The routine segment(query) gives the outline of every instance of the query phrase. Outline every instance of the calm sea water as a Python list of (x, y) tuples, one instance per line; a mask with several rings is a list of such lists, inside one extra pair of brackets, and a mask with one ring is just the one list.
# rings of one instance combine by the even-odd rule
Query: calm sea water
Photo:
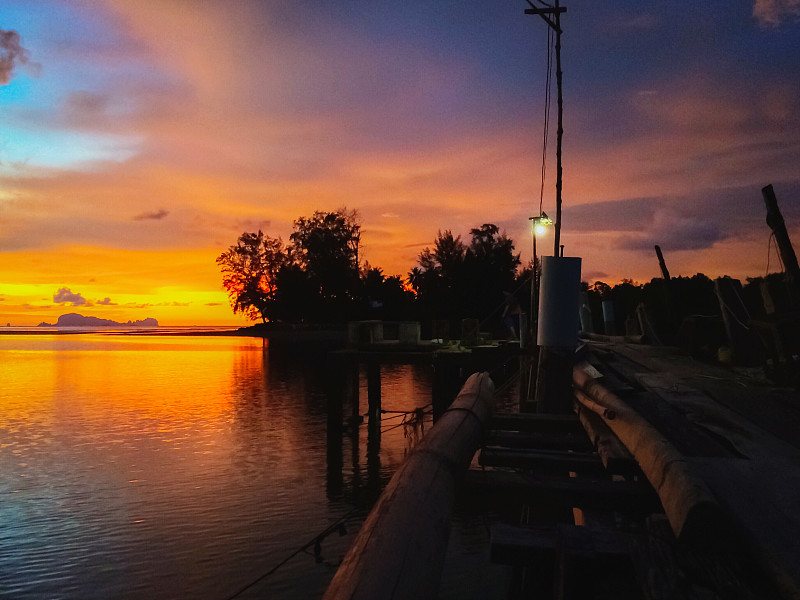
[[(239, 598), (313, 598), (321, 595), (377, 493), (403, 461), (414, 442), (414, 431), (399, 425), (403, 418), (384, 415), (379, 454), (368, 441), (366, 424), (345, 427), (342, 436), (329, 435), (327, 423), (329, 390), (325, 383), (325, 355), (291, 352), (251, 338), (91, 334), (71, 335), (0, 335), (0, 597), (19, 599), (182, 598), (224, 600), (281, 563), (333, 523), (350, 513), (346, 532), (334, 532), (322, 541), (318, 557), (310, 546), (244, 593)], [(431, 369), (426, 366), (383, 366), (383, 409), (405, 411), (429, 404)], [(366, 413), (366, 383), (362, 374), (361, 413)]]

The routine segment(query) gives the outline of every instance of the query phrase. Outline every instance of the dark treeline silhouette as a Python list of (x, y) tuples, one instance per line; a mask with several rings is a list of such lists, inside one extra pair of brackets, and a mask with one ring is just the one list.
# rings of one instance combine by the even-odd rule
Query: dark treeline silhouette
[(494, 224), (485, 224), (470, 231), (471, 240), (468, 246), (449, 230), (438, 232), (433, 248), (426, 248), (419, 254), (418, 263), (409, 274), (409, 281), (417, 295), (418, 314), (421, 319), (449, 319), (476, 318), (482, 321), (499, 316), (505, 302), (504, 292), (512, 293), (519, 287), (518, 270), (520, 263), (519, 253), (515, 254), (513, 241)]
[(520, 257), (514, 251), (514, 242), (491, 223), (471, 230), (471, 240), (467, 245), (449, 231), (439, 232), (433, 246), (422, 251), (406, 282), (398, 275), (385, 275), (381, 268), (362, 263), (359, 213), (342, 208), (332, 212), (317, 211), (310, 217), (301, 217), (296, 220), (288, 244), (263, 233), (243, 233), (238, 240), (217, 258), (234, 312), (243, 314), (252, 320), (292, 323), (332, 323), (360, 319), (409, 320), (458, 319), (470, 317), (482, 320), (493, 318), (499, 323), (505, 297), (503, 293), (519, 292), (520, 301), (530, 290), (517, 290), (522, 277), (529, 275), (529, 269), (519, 274)]
[[(448, 332), (457, 338), (459, 321), (466, 318), (477, 319), (482, 330), (506, 336), (509, 329), (502, 316), (512, 304), (517, 312), (530, 312), (531, 264), (523, 268), (513, 241), (495, 225), (487, 223), (470, 230), (470, 239), (465, 241), (450, 230), (439, 231), (432, 246), (422, 249), (406, 280), (396, 275), (387, 276), (380, 268), (369, 265), (361, 255), (361, 228), (358, 211), (343, 208), (330, 212), (316, 211), (312, 216), (297, 218), (287, 244), (260, 231), (242, 234), (236, 242), (217, 258), (234, 312), (255, 320), (290, 323), (341, 323), (349, 320), (380, 319), (388, 321), (415, 320), (422, 322), (424, 335), (430, 335), (433, 321), (448, 322)], [(642, 285), (627, 279), (613, 286), (601, 281), (581, 284), (588, 297), (595, 332), (604, 332), (602, 301), (614, 302), (615, 334), (642, 333), (636, 307), (643, 307), (650, 325), (663, 343), (680, 343), (680, 335), (689, 335), (706, 343), (710, 353), (721, 343), (721, 312), (713, 281), (700, 272), (692, 277), (655, 278)], [(763, 278), (748, 279), (741, 295), (751, 317), (763, 316), (760, 287)], [(767, 277), (768, 282), (783, 275), (777, 274)], [(686, 330), (687, 321), (695, 330)]]
[(614, 303), (615, 329), (619, 333), (630, 332), (630, 326), (626, 322), (640, 304), (645, 306), (656, 330), (664, 335), (674, 332), (681, 319), (691, 315), (710, 317), (717, 317), (721, 315), (713, 281), (701, 272), (691, 277), (672, 277), (668, 285), (662, 278), (655, 278), (644, 284), (638, 284), (629, 279), (624, 279), (618, 284), (611, 286), (601, 280), (590, 285), (583, 282), (584, 290), (588, 295), (595, 331), (603, 331), (602, 301), (610, 300)]
[(293, 231), (287, 244), (262, 232), (242, 234), (236, 242), (216, 259), (223, 273), (223, 284), (229, 294), (234, 313), (241, 313), (253, 320), (294, 323), (332, 323), (367, 317), (394, 319), (408, 318), (414, 294), (405, 290), (400, 277), (383, 275), (382, 269), (360, 264), (361, 230), (358, 212), (343, 208), (332, 212), (317, 211), (310, 217), (301, 217), (294, 221)]
[[(702, 273), (689, 277), (673, 277), (668, 282), (660, 278), (654, 278), (649, 283), (639, 284), (627, 279), (612, 287), (600, 280), (591, 285), (583, 283), (591, 311), (594, 331), (604, 332), (606, 325), (603, 318), (602, 301), (613, 301), (615, 320), (613, 326), (617, 334), (635, 335), (644, 333), (636, 314), (637, 306), (643, 308), (657, 338), (645, 341), (680, 346), (698, 358), (716, 360), (718, 348), (731, 344), (724, 327), (721, 302), (715, 288), (715, 282)], [(790, 308), (788, 304), (780, 305), (782, 291), (786, 286), (784, 273), (773, 273), (763, 277), (747, 278), (734, 308), (741, 309), (746, 320), (767, 318), (764, 300), (764, 286), (770, 289), (775, 306), (773, 310), (784, 312)], [(757, 347), (752, 350), (754, 355), (760, 355), (761, 343), (754, 337), (753, 342)], [(724, 276), (721, 280), (726, 280), (738, 287), (738, 283)]]

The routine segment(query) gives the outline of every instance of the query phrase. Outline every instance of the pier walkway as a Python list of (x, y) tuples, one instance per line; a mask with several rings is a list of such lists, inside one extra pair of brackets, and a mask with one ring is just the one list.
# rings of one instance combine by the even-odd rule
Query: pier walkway
[[(470, 467), (458, 478), (457, 498), (484, 511), (482, 522), (489, 523), (484, 564), (471, 565), (472, 571), (504, 568), (506, 576), (492, 597), (501, 598), (614, 599), (800, 599), (800, 395), (797, 390), (775, 388), (758, 371), (701, 364), (675, 349), (618, 342), (591, 341), (579, 350), (574, 373), (574, 413), (563, 415), (520, 413), (491, 415), (482, 426), (482, 437)], [(358, 581), (342, 582), (360, 571), (352, 566), (367, 558), (348, 554), (348, 576), (340, 572), (325, 598), (360, 598)], [(394, 586), (386, 598), (440, 598), (435, 574), (428, 573), (425, 586), (407, 595), (408, 584)], [(414, 529), (414, 544), (440, 548), (441, 524), (429, 531)], [(386, 552), (368, 557), (392, 570), (399, 557)], [(379, 534), (365, 527), (364, 536), (404, 538), (403, 527)], [(443, 514), (435, 502), (418, 504), (417, 513)], [(459, 598), (486, 597), (480, 593), (462, 589)], [(429, 561), (446, 571), (449, 560)], [(396, 491), (403, 483), (393, 481), (388, 487)]]

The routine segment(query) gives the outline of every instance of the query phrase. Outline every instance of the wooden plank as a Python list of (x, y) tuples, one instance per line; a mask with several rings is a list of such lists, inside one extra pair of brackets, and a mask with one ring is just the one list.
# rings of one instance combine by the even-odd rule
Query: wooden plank
[(508, 565), (547, 564), (553, 565), (557, 534), (554, 526), (526, 527), (514, 526), (502, 523), (491, 524), (490, 532), (491, 540), (491, 562)]
[(527, 501), (552, 500), (571, 506), (582, 508), (599, 508), (648, 514), (654, 511), (660, 511), (660, 505), (652, 489), (646, 484), (638, 482), (599, 480), (586, 477), (568, 477), (549, 475), (538, 473), (525, 473), (497, 470), (486, 470), (470, 469), (466, 474), (464, 482), (465, 486), (473, 490), (499, 494), (504, 497), (516, 496)]
[(325, 600), (392, 598), (401, 599), (436, 598), (449, 532), (449, 521), (452, 509), (456, 482), (466, 469), (481, 441), (483, 427), (488, 419), (495, 388), (487, 373), (479, 373), (469, 378), (451, 407), (444, 413), (431, 431), (420, 443), (392, 478), (360, 530), (324, 595)]
[[(636, 368), (635, 364), (625, 358), (611, 357), (606, 354), (602, 359), (606, 366), (612, 369), (621, 369), (625, 374), (625, 378), (630, 380), (640, 391), (626, 395), (624, 405), (630, 407), (668, 440), (682, 454), (689, 456), (730, 456), (729, 451), (705, 431), (694, 427), (684, 414), (652, 392), (643, 388), (639, 382), (640, 376), (648, 374), (643, 367)], [(602, 380), (595, 380), (603, 389), (612, 393), (614, 397), (620, 398), (604, 386)], [(585, 373), (580, 376), (587, 381), (589, 381)]]
[(525, 413), (504, 413), (493, 415), (489, 421), (488, 428), (492, 430), (498, 430), (528, 432), (564, 432), (581, 433), (581, 428), (576, 415), (560, 415)]
[[(763, 377), (755, 378), (747, 371), (730, 369), (701, 363), (670, 348), (655, 348), (644, 346), (614, 345), (613, 352), (606, 348), (600, 356), (604, 357), (612, 356), (630, 366), (627, 377), (635, 382), (641, 374), (656, 372), (670, 379), (672, 384), (684, 384), (707, 394), (720, 404), (738, 413), (753, 423), (786, 442), (800, 449), (800, 436), (796, 435), (800, 427), (800, 391), (766, 386)], [(617, 369), (617, 362), (612, 367)]]
[(571, 552), (592, 556), (627, 556), (632, 542), (632, 535), (611, 529), (563, 524), (544, 526), (519, 526), (502, 523), (497, 523), (490, 526), (492, 562), (503, 564), (515, 564), (519, 565), (551, 560), (561, 537), (561, 544)]
[(580, 451), (592, 450), (593, 446), (584, 431), (572, 432), (553, 432), (539, 433), (496, 431), (486, 433), (484, 445), (489, 446), (499, 446), (511, 448), (518, 448), (569, 449)]
[(531, 469), (538, 472), (557, 473), (568, 473), (572, 471), (576, 472), (601, 474), (605, 473), (605, 468), (597, 456), (593, 454), (581, 453), (535, 451), (522, 449), (511, 449), (487, 447), (481, 450), (479, 457), (479, 464), (483, 466), (490, 466)]

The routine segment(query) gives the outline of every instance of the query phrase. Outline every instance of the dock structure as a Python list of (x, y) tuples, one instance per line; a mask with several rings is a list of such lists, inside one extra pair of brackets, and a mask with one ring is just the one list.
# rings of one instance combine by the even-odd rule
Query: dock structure
[[(463, 469), (473, 459), (455, 493), (491, 510), (488, 556), (494, 565), (507, 565), (509, 576), (494, 598), (627, 598), (700, 600), (705, 598), (800, 599), (800, 393), (771, 386), (754, 370), (701, 364), (673, 348), (647, 346), (620, 341), (590, 341), (581, 348), (573, 378), (574, 412), (564, 415), (525, 413), (491, 415), (462, 407), (464, 396), (474, 399), (475, 375), (448, 413), (436, 424), (412, 457), (390, 483), (329, 588), (326, 598), (435, 598), (446, 542), (446, 517), (453, 502), (449, 492), (421, 493), (406, 482), (415, 481), (419, 462), (443, 461), (446, 485), (451, 486), (456, 463)], [(457, 415), (470, 430), (467, 444), (450, 436), (446, 452), (458, 452), (458, 459), (446, 458), (436, 432), (445, 432)], [(372, 596), (355, 593), (367, 589), (374, 574), (392, 572), (393, 582)], [(386, 516), (393, 504), (392, 510), (418, 521), (414, 527)], [(377, 540), (392, 541), (378, 548)], [(430, 474), (431, 465), (419, 471)]]

